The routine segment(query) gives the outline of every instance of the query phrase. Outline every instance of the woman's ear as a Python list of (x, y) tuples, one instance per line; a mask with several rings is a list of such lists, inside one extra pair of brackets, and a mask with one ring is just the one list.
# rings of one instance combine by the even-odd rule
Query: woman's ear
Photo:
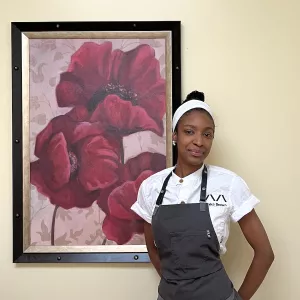
[(173, 132), (172, 137), (172, 141), (176, 143), (177, 143), (177, 133), (175, 132)]

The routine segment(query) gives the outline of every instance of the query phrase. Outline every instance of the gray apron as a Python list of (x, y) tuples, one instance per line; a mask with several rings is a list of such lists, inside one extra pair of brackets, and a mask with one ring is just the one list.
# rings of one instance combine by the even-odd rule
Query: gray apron
[(157, 199), (155, 209), (152, 218), (152, 228), (155, 242), (159, 254), (161, 266), (161, 280), (158, 289), (159, 296), (164, 300), (231, 300), (240, 299), (235, 290), (222, 264), (219, 253), (220, 247), (210, 216), (208, 204), (206, 202), (207, 174), (207, 166), (203, 167), (200, 197), (200, 203), (167, 205), (161, 205), (165, 194), (167, 185), (172, 173), (168, 175), (164, 182), (160, 193)]

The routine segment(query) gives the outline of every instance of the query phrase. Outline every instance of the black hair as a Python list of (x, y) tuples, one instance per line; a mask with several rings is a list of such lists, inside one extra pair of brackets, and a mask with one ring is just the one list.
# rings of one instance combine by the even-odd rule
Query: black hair
[(198, 100), (204, 102), (205, 102), (205, 96), (203, 92), (200, 92), (196, 90), (192, 92), (187, 95), (185, 100), (182, 102), (184, 103), (191, 100)]
[[(204, 102), (205, 102), (205, 96), (203, 92), (200, 92), (196, 90), (191, 92), (186, 96), (186, 98), (182, 103), (182, 104), (187, 102), (191, 100), (198, 100)], [(192, 111), (196, 110), (205, 112), (210, 118), (212, 121), (215, 125), (214, 120), (210, 114), (205, 110), (201, 108), (194, 108), (185, 113), (184, 115), (187, 114)], [(177, 131), (177, 127), (178, 123), (177, 122), (175, 129), (176, 133)]]

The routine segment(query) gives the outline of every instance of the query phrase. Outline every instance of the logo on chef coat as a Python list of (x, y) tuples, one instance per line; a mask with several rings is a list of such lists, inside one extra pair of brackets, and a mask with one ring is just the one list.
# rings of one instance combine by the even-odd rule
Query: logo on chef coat
[(206, 198), (206, 200), (209, 206), (227, 206), (227, 201), (224, 195), (222, 194), (208, 194)]

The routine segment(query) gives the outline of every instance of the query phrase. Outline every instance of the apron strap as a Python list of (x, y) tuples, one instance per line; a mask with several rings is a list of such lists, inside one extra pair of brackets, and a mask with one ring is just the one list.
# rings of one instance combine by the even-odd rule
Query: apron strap
[(172, 171), (166, 178), (164, 181), (162, 188), (156, 202), (156, 206), (158, 206), (162, 204), (163, 200), (166, 190), (167, 185), (170, 178), (172, 174)]
[(207, 180), (207, 168), (205, 164), (203, 169), (202, 176), (201, 186), (200, 195), (200, 211), (205, 211), (207, 206), (206, 202), (206, 198)]

